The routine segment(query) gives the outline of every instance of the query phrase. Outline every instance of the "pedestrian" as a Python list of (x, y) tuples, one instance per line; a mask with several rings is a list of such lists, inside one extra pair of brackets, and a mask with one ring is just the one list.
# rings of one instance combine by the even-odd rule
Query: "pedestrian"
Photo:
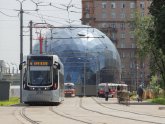
[(137, 97), (138, 102), (141, 101), (142, 103), (143, 91), (144, 93), (142, 86), (140, 85), (137, 90), (137, 93), (138, 97), (137, 95), (138, 99)]
[(117, 98), (121, 97), (120, 96), (120, 92), (121, 88), (118, 84), (117, 89)]
[(104, 89), (105, 97), (105, 101), (108, 101), (109, 89), (110, 91), (108, 84), (109, 83), (106, 83)]
[(120, 86), (118, 84), (117, 89), (117, 91), (120, 91)]

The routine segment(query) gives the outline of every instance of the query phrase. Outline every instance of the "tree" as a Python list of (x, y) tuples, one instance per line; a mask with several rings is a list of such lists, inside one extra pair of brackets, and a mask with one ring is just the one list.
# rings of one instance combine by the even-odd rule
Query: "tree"
[(149, 7), (149, 11), (152, 16), (153, 16), (154, 28), (154, 32), (151, 33), (155, 35), (150, 35), (154, 37), (151, 38), (154, 38), (154, 42), (156, 42), (155, 44), (157, 48), (159, 48), (162, 52), (164, 56), (165, 54), (165, 22), (164, 24), (165, 20), (165, 0), (151, 0), (152, 2), (151, 1), (151, 6)]
[(163, 82), (164, 86), (163, 84), (163, 88), (165, 91), (165, 22), (164, 24), (165, 20), (165, 1), (163, 0), (151, 0), (151, 6), (149, 7), (149, 11), (152, 16), (153, 20), (153, 28), (149, 28), (148, 32), (151, 40), (152, 40), (154, 47), (156, 50), (156, 52), (152, 53), (153, 55), (153, 59), (154, 59), (156, 63), (155, 70), (156, 68), (159, 72), (162, 78)]
[(151, 26), (153, 25), (151, 16), (147, 16), (141, 17), (139, 13), (138, 12), (134, 15), (136, 15), (134, 20), (133, 21), (135, 25), (135, 29), (134, 31), (136, 42), (136, 43), (138, 50), (138, 59), (139, 57), (142, 61), (143, 60), (148, 56), (151, 55), (149, 54), (152, 49), (152, 44), (150, 40), (149, 42), (149, 38), (148, 29), (149, 27), (153, 27)]
[[(134, 30), (138, 51), (138, 57), (142, 59), (145, 59), (148, 55), (150, 58), (150, 64), (151, 74), (154, 75), (161, 75), (158, 77), (162, 78), (164, 86), (162, 87), (165, 91), (165, 54), (164, 56), (162, 48), (159, 48), (158, 42), (159, 42), (157, 38), (157, 34), (155, 32), (155, 28), (154, 17), (152, 16), (146, 16), (142, 17), (138, 14), (136, 14), (136, 17), (134, 21), (135, 25), (135, 30)], [(165, 97), (165, 94), (164, 95)]]

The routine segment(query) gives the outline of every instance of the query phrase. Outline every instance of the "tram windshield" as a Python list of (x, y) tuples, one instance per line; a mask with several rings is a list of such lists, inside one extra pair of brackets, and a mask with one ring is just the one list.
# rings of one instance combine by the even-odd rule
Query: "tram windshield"
[(70, 85), (65, 85), (65, 89), (67, 90), (70, 89), (74, 89), (74, 86)]
[(43, 68), (43, 67), (39, 69), (36, 69), (31, 67), (29, 73), (29, 79), (30, 79), (28, 84), (34, 86), (47, 86), (52, 84), (51, 78), (51, 74), (50, 67), (49, 68), (47, 67), (48, 68)]

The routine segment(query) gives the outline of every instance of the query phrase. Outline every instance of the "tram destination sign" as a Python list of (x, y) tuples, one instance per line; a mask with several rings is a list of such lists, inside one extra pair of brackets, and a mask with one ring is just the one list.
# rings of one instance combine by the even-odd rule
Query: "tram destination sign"
[(50, 64), (51, 66), (50, 61), (45, 61), (47, 60), (43, 61), (38, 61), (34, 60), (36, 61), (29, 61), (29, 65), (32, 66), (50, 66)]

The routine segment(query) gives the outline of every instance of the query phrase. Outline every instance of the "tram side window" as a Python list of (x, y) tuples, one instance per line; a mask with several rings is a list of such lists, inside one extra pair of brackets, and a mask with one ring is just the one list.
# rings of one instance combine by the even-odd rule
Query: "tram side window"
[(27, 83), (27, 71), (26, 68), (23, 76), (23, 82), (26, 83)]
[(63, 90), (64, 86), (64, 78), (62, 73), (60, 71), (59, 73), (59, 80), (60, 86)]
[(24, 90), (26, 88), (27, 84), (27, 70), (25, 69), (23, 76), (23, 84)]
[(57, 69), (53, 69), (53, 82), (56, 88), (58, 87), (58, 70)]

